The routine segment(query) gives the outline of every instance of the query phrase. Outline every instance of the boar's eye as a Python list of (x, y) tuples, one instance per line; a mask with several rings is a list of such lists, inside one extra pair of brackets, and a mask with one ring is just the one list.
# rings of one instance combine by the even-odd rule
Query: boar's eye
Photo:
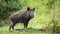
[(29, 12), (30, 8), (30, 7), (28, 7), (27, 9)]
[(35, 11), (35, 8), (32, 9)]

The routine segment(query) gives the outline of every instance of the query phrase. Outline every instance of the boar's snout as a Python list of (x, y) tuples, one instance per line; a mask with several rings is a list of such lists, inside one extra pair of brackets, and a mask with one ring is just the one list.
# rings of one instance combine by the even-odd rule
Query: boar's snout
[(30, 15), (31, 18), (35, 17), (33, 16), (35, 15)]

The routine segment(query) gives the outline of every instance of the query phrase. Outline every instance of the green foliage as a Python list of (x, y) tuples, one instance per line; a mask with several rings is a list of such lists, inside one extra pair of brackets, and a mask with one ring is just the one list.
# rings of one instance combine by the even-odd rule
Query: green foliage
[[(11, 12), (22, 9), (23, 8), (25, 8), (29, 6), (29, 7), (33, 8), (33, 6), (36, 10), (35, 11), (35, 16), (31, 21), (30, 20), (31, 24), (34, 19), (34, 23), (38, 23), (40, 27), (40, 23), (42, 23), (42, 24), (46, 22), (48, 23), (47, 19), (48, 20), (50, 18), (48, 14), (50, 13), (50, 10), (51, 9), (47, 8), (47, 6), (51, 7), (54, 3), (56, 1), (52, 0), (1, 0), (0, 5), (0, 19), (2, 19), (3, 21), (3, 19), (8, 17), (9, 16)], [(47, 18), (46, 19), (46, 17), (47, 17)]]
[(26, 2), (23, 0), (24, 1), (18, 0), (1, 0), (0, 5), (0, 19), (4, 19), (8, 17), (12, 11), (15, 11), (20, 9), (24, 6)]
[[(28, 4), (27, 5), (31, 7), (35, 7), (36, 11), (35, 9), (35, 16), (30, 22), (29, 26), (28, 27), (32, 26), (30, 27), (37, 28), (44, 28), (48, 26), (49, 24), (49, 20), (50, 22), (51, 16), (49, 15), (50, 13), (50, 9), (54, 7), (51, 6), (54, 5), (54, 1), (44, 0), (34, 0), (36, 1), (32, 0), (29, 0)], [(49, 4), (50, 2), (51, 4)], [(53, 3), (51, 3), (51, 2), (52, 2)], [(47, 5), (48, 4), (50, 5)], [(31, 24), (32, 25), (30, 25), (30, 24)], [(42, 24), (43, 24), (43, 25), (42, 26)], [(35, 26), (36, 27), (34, 27), (34, 26)]]
[[(38, 29), (40, 29), (48, 27), (49, 23), (50, 23), (50, 19), (52, 19), (52, 17), (50, 17), (54, 14), (50, 15), (50, 9), (55, 8), (55, 6), (56, 0), (1, 0), (0, 3), (0, 20), (3, 20), (1, 21), (5, 23), (3, 24), (8, 24), (9, 23), (10, 25), (10, 20), (5, 18), (10, 18), (9, 17), (9, 16), (13, 11), (20, 10), (23, 8), (29, 7), (34, 8), (35, 8), (35, 12), (34, 13), (35, 17), (32, 19), (31, 20), (29, 23), (28, 27), (30, 28), (30, 27)], [(5, 22), (4, 20), (5, 19)]]

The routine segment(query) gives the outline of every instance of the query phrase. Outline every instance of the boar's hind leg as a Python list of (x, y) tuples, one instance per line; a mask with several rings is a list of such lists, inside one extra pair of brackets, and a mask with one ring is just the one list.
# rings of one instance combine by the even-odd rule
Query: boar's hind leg
[(11, 30), (11, 27), (13, 31), (14, 29), (14, 25), (15, 27), (16, 22), (14, 22), (10, 25), (9, 30)]

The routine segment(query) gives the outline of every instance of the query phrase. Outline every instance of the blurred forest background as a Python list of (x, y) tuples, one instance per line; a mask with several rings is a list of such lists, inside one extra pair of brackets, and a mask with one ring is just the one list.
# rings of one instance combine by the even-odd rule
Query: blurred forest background
[[(33, 8), (34, 7), (36, 9), (34, 13), (35, 17), (34, 18), (30, 20), (28, 27), (29, 28), (39, 29), (44, 32), (49, 32), (60, 33), (60, 0), (0, 0), (0, 33), (3, 34), (3, 32), (7, 34), (8, 34), (7, 32), (4, 31), (6, 30), (8, 30), (8, 28), (10, 25), (11, 21), (9, 17), (11, 14), (12, 13), (17, 10), (19, 10), (29, 7)], [(19, 24), (21, 25), (16, 25), (15, 28), (19, 28), (23, 28), (23, 25)], [(30, 33), (30, 34), (38, 33), (36, 32), (32, 32), (34, 33)], [(16, 33), (12, 33), (13, 34), (18, 34)], [(9, 32), (9, 34), (10, 34), (12, 32)], [(40, 31), (38, 34), (41, 33)], [(3, 31), (1, 30), (5, 30)], [(17, 26), (18, 26), (19, 27), (17, 27)], [(23, 34), (23, 33), (22, 32), (22, 34)], [(28, 34), (29, 34), (29, 33), (28, 33)]]

